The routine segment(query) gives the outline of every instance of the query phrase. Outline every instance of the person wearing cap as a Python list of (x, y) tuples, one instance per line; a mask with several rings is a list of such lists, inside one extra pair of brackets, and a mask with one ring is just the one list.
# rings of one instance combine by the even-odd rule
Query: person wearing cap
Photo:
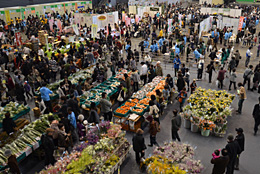
[(231, 134), (229, 134), (227, 138), (227, 141), (228, 143), (225, 148), (227, 149), (228, 154), (229, 158), (229, 162), (227, 166), (227, 170), (226, 174), (233, 174), (234, 172), (234, 168), (237, 156), (241, 151), (240, 147), (237, 141), (234, 141), (234, 136)]
[(145, 153), (146, 146), (145, 144), (145, 140), (143, 136), (143, 130), (139, 128), (138, 128), (135, 135), (134, 135), (132, 139), (133, 143), (133, 150), (135, 151), (136, 161), (139, 165), (140, 163), (140, 159), (144, 157)]
[(259, 103), (257, 104), (255, 104), (253, 111), (253, 115), (252, 113), (255, 122), (254, 127), (254, 135), (256, 136), (258, 129), (259, 124), (260, 126), (260, 96), (258, 99)]
[(15, 174), (19, 174), (21, 173), (19, 168), (17, 160), (15, 155), (13, 155), (11, 150), (10, 149), (6, 149), (8, 150), (5, 150), (4, 154), (8, 160), (7, 159), (7, 164), (10, 170), (9, 171), (10, 173)]
[(55, 161), (53, 154), (55, 149), (55, 147), (53, 139), (53, 135), (54, 129), (48, 128), (47, 127), (45, 134), (42, 135), (41, 140), (42, 144), (45, 154), (45, 166), (48, 166), (50, 164), (54, 165)]
[(235, 137), (235, 141), (237, 141), (239, 145), (240, 149), (240, 151), (237, 156), (235, 163), (235, 168), (233, 169), (238, 170), (239, 170), (239, 159), (241, 154), (244, 150), (245, 142), (245, 137), (243, 133), (243, 129), (241, 128), (236, 128), (237, 136)]

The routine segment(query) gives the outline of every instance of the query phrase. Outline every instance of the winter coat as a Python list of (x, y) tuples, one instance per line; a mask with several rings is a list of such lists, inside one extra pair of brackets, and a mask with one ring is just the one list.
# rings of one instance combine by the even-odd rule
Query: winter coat
[(228, 143), (225, 148), (227, 149), (229, 158), (230, 158), (230, 161), (232, 161), (236, 159), (238, 153), (239, 155), (241, 151), (241, 150), (239, 145), (237, 141), (231, 141), (233, 142), (228, 142)]
[(242, 133), (238, 135), (237, 135), (235, 139), (235, 141), (237, 141), (239, 145), (240, 149), (240, 152), (238, 154), (242, 153), (244, 151), (245, 139), (244, 134)]
[(180, 115), (178, 115), (174, 117), (173, 118), (171, 121), (172, 125), (171, 130), (172, 128), (172, 132), (177, 131), (180, 129), (181, 125), (181, 119)]
[(218, 158), (214, 159), (211, 160), (211, 163), (215, 165), (214, 166), (213, 169), (212, 174), (224, 174), (225, 172), (225, 170), (229, 162), (229, 157), (228, 155), (226, 156), (222, 156)]
[(158, 132), (158, 128), (159, 124), (157, 121), (154, 121), (150, 123), (149, 131), (150, 135), (155, 136), (156, 136), (157, 132)]
[(143, 135), (141, 134), (137, 134), (132, 138), (133, 144), (133, 150), (136, 152), (140, 152), (146, 149), (145, 141)]

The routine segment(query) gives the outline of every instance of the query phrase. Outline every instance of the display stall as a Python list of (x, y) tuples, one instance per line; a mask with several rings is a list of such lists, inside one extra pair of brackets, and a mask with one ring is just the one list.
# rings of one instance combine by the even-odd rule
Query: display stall
[(201, 7), (200, 11), (202, 11), (200, 12), (204, 14), (215, 15), (220, 15), (232, 17), (240, 17), (242, 13), (242, 9), (238, 9), (222, 8), (215, 8), (205, 7)]
[(40, 174), (47, 174), (51, 173), (62, 174), (88, 173), (103, 173), (112, 174), (120, 168), (131, 148), (130, 143), (126, 140), (125, 136), (125, 132), (121, 131), (121, 126), (117, 125), (107, 122), (103, 122), (98, 125), (98, 129), (96, 126), (92, 126), (88, 127), (88, 129), (86, 141), (82, 142), (74, 148), (70, 155), (66, 153), (62, 156), (57, 158), (57, 161), (54, 166), (52, 166), (40, 172)]
[(232, 111), (231, 104), (235, 97), (235, 95), (231, 94), (224, 90), (217, 91), (209, 89), (208, 90), (198, 87), (194, 92), (189, 98), (188, 101), (189, 104), (183, 107), (183, 111), (182, 115), (184, 119), (184, 127), (191, 130), (193, 132), (200, 132), (202, 136), (209, 136), (211, 133), (218, 137), (222, 137), (225, 135), (227, 127), (227, 117), (232, 115)]
[(130, 99), (125, 102), (119, 107), (114, 111), (115, 123), (119, 124), (121, 125), (123, 129), (131, 131), (136, 132), (137, 129), (141, 127), (141, 122), (144, 120), (145, 112), (149, 111), (149, 103), (151, 95), (156, 95), (156, 90), (158, 89), (162, 92), (163, 89), (165, 84), (165, 79), (164, 81), (163, 77), (158, 76), (153, 79), (153, 81), (149, 83), (144, 86), (137, 92), (132, 95), (131, 99)]
[(23, 6), (21, 9), (21, 19), (28, 19), (26, 18), (30, 15), (35, 15), (37, 14), (39, 16), (43, 14), (43, 11), (40, 5), (30, 5), (32, 6), (27, 6), (24, 8)]
[(162, 11), (162, 8), (158, 6), (138, 6), (137, 8), (137, 12), (138, 16), (142, 17), (145, 16), (147, 15), (145, 14), (150, 14), (148, 15), (152, 17), (159, 12), (161, 15)]
[(8, 167), (6, 163), (7, 159), (5, 155), (4, 156), (5, 150), (10, 149), (15, 156), (16, 154), (17, 160), (18, 162), (25, 158), (29, 155), (40, 146), (41, 142), (40, 140), (42, 135), (45, 131), (50, 125), (48, 120), (48, 116), (52, 115), (56, 119), (58, 119), (57, 116), (50, 113), (51, 114), (47, 114), (43, 115), (38, 119), (30, 123), (25, 127), (22, 129), (17, 131), (9, 140), (6, 144), (1, 144), (0, 155), (0, 170), (3, 170)]
[(201, 173), (203, 170), (203, 165), (202, 165), (200, 160), (196, 160), (195, 157), (195, 151), (193, 147), (191, 145), (174, 142), (168, 142), (163, 145), (159, 147), (156, 147), (153, 152), (153, 155), (145, 159), (143, 163), (146, 167), (147, 173), (150, 174), (166, 173), (183, 174), (190, 173), (194, 174)]
[(30, 112), (30, 108), (25, 106), (22, 104), (20, 105), (16, 102), (10, 102), (4, 107), (0, 107), (0, 128), (2, 128), (3, 127), (2, 122), (4, 118), (4, 116), (8, 111), (10, 114), (10, 119), (11, 117), (14, 121), (23, 116), (29, 113)]

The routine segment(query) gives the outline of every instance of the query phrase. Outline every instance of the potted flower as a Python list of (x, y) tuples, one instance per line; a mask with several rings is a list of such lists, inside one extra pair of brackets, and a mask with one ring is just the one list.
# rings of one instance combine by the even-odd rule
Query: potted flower
[(226, 133), (227, 126), (227, 122), (224, 123), (224, 124), (220, 126), (216, 126), (214, 130), (214, 132), (215, 136), (220, 137), (222, 137), (223, 138)]
[(199, 126), (199, 122), (200, 120), (198, 116), (194, 115), (192, 115), (190, 120), (191, 122), (191, 132), (198, 132)]
[(213, 122), (209, 120), (200, 120), (199, 126), (201, 129), (201, 135), (204, 136), (209, 136), (210, 133), (215, 126), (214, 122)]
[(184, 123), (184, 127), (188, 129), (190, 129), (191, 125), (191, 123), (190, 119), (191, 115), (190, 111), (186, 111), (184, 112), (183, 113)]

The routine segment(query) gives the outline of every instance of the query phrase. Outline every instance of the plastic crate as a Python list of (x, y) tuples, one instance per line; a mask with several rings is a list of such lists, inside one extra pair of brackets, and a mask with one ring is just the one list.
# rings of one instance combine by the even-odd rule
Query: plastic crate
[[(146, 112), (146, 109), (143, 109), (143, 111), (142, 112), (133, 111), (132, 109), (131, 112), (141, 116), (144, 115), (145, 112)], [(133, 107), (133, 109), (141, 109), (136, 107)], [(142, 108), (141, 108), (142, 109)]]
[(115, 109), (114, 114), (118, 116), (125, 117), (129, 114), (130, 110), (127, 110), (129, 111), (125, 114), (115, 112), (117, 111)]

